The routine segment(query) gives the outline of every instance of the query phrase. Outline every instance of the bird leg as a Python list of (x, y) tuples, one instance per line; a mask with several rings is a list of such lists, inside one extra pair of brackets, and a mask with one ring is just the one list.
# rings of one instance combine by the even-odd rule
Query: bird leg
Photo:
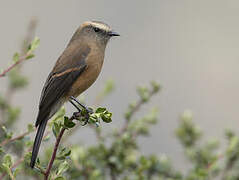
[(86, 110), (87, 114), (86, 115), (86, 121), (83, 125), (83, 126), (87, 124), (89, 120), (89, 114), (93, 113), (93, 111), (89, 108), (79, 102), (75, 97), (71, 96), (69, 101), (70, 101), (71, 104), (75, 107), (76, 107), (76, 108), (80, 113), (81, 111), (81, 109), (73, 102), (75, 102), (79, 105)]
[(71, 100), (69, 100), (70, 103), (80, 112), (81, 112), (81, 109)]
[(78, 112), (74, 112), (73, 115), (76, 120), (80, 115), (81, 111), (81, 109), (71, 100), (68, 101), (78, 110)]
[(78, 101), (75, 97), (71, 96), (70, 99), (74, 101), (79, 105), (84, 108), (87, 112), (88, 113), (93, 113), (93, 111), (89, 108), (84, 105)]

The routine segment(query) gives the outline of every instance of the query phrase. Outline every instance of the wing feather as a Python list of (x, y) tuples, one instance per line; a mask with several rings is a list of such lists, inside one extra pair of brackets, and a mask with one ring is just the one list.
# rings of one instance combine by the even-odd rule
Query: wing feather
[(37, 126), (39, 125), (41, 121), (46, 120), (50, 118), (51, 111), (58, 101), (68, 92), (75, 81), (85, 69), (86, 67), (86, 58), (91, 49), (88, 48), (83, 48), (85, 49), (77, 50), (71, 50), (71, 57), (67, 54), (63, 54), (58, 60), (53, 70), (49, 75), (42, 91), (39, 107), (39, 111), (36, 123), (34, 124)]

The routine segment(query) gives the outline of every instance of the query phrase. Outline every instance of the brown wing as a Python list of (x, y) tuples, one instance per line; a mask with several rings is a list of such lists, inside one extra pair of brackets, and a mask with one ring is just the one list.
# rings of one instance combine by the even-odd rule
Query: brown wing
[(53, 107), (70, 89), (72, 85), (84, 70), (86, 68), (86, 64), (85, 60), (90, 51), (90, 48), (86, 47), (81, 49), (75, 49), (74, 46), (72, 47), (68, 47), (62, 55), (58, 60), (53, 70), (49, 75), (42, 91), (39, 107), (39, 111), (36, 123), (35, 125), (38, 126), (38, 125), (41, 121), (46, 120), (46, 121), (50, 118), (49, 116)]

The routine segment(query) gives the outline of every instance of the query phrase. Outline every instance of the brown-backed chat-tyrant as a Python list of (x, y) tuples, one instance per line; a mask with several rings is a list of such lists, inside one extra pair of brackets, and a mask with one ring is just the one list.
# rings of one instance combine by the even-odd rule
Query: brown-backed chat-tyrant
[(77, 30), (74, 34), (63, 53), (58, 59), (53, 69), (50, 73), (46, 81), (42, 91), (39, 107), (39, 111), (35, 125), (38, 128), (33, 147), (31, 161), (30, 165), (33, 169), (38, 153), (39, 149), (46, 126), (48, 121), (59, 109), (65, 102), (69, 101), (72, 103), (78, 100), (74, 99), (87, 89), (94, 83), (98, 76), (101, 70), (103, 64), (104, 58), (105, 50), (107, 43), (112, 36), (119, 36), (119, 34), (115, 32), (106, 24), (102, 22), (96, 21), (90, 21), (82, 24)]

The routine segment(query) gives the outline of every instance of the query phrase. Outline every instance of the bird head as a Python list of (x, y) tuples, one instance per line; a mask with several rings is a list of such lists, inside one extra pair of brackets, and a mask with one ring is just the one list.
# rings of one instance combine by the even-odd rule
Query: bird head
[(77, 29), (77, 30), (73, 37), (72, 36), (72, 40), (79, 39), (84, 40), (88, 42), (95, 43), (102, 45), (106, 45), (110, 38), (114, 36), (119, 36), (119, 34), (113, 31), (110, 26), (102, 22), (98, 21), (88, 21), (84, 23)]

